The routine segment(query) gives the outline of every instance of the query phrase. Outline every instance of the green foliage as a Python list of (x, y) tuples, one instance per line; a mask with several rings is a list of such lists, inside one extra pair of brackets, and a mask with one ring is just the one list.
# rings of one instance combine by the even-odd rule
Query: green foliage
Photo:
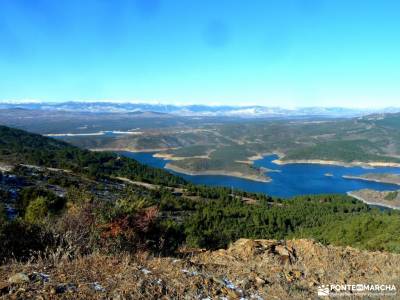
[(43, 197), (39, 197), (34, 200), (30, 202), (26, 210), (24, 217), (25, 221), (26, 221), (33, 224), (38, 223), (42, 223), (48, 215), (49, 211), (49, 204), (47, 199)]
[(295, 235), (308, 238), (311, 237), (325, 243), (345, 246), (350, 245), (359, 248), (370, 250), (390, 251), (400, 253), (400, 236), (398, 232), (400, 227), (400, 215), (398, 212), (384, 213), (375, 212), (371, 213), (363, 213), (351, 217), (347, 216), (339, 216), (333, 219), (328, 219), (326, 223), (316, 228), (309, 228), (302, 230)]
[(211, 248), (225, 247), (230, 243), (240, 238), (279, 239), (298, 237), (314, 238), (323, 242), (341, 245), (348, 245), (373, 250), (381, 250), (400, 251), (400, 240), (396, 232), (400, 224), (400, 213), (389, 214), (375, 210), (371, 210), (368, 206), (349, 197), (338, 195), (327, 195), (325, 196), (310, 196), (298, 197), (273, 204), (266, 202), (261, 202), (256, 205), (249, 205), (244, 203), (238, 198), (233, 199), (215, 200), (200, 204), (197, 210), (184, 224), (187, 243), (193, 246)]
[[(239, 173), (244, 175), (248, 175), (261, 178), (265, 174), (260, 169), (246, 163), (238, 162), (236, 160), (232, 161), (226, 157), (227, 158), (214, 158), (209, 159), (205, 158), (188, 158), (180, 160), (176, 160), (169, 163), (170, 165), (179, 167), (190, 171), (197, 172), (218, 171), (227, 173), (228, 176), (230, 172), (231, 173)], [(240, 158), (245, 161), (246, 155), (244, 155)]]
[(399, 160), (392, 157), (388, 157), (366, 152), (365, 149), (370, 149), (370, 151), (379, 152), (379, 149), (376, 144), (366, 140), (351, 140), (347, 141), (340, 140), (328, 141), (323, 143), (307, 147), (298, 147), (290, 150), (284, 159), (308, 159), (333, 160), (347, 162), (360, 161), (367, 162), (371, 161), (392, 162), (399, 162)]
[[(62, 198), (57, 196), (51, 191), (36, 187), (27, 187), (22, 190), (17, 203), (17, 207), (21, 215), (26, 215), (28, 208), (31, 210), (31, 214), (35, 215), (34, 211), (36, 210), (39, 214), (40, 207), (46, 207), (46, 212), (42, 211), (47, 217), (47, 213), (55, 214), (59, 212), (64, 208), (66, 200)], [(33, 205), (32, 202), (37, 202)], [(34, 220), (31, 217), (30, 220)]]
[(378, 118), (375, 122), (381, 126), (387, 127), (388, 128), (392, 130), (398, 130), (400, 127), (400, 114), (398, 113), (394, 113), (396, 114), (389, 114), (384, 117), (386, 118)]
[(110, 202), (102, 203), (97, 211), (97, 217), (100, 223), (104, 223), (111, 222), (116, 219), (134, 215), (136, 213), (141, 210), (149, 207), (155, 204), (154, 200), (149, 197), (145, 196), (140, 196), (133, 194), (119, 199), (114, 202)]
[[(149, 136), (110, 138), (102, 144), (102, 148), (133, 145), (146, 149), (177, 147), (178, 149), (169, 150), (168, 153), (189, 158), (183, 161), (172, 161), (173, 164), (182, 168), (193, 171), (221, 170), (242, 172), (248, 174), (255, 174), (251, 168), (236, 162), (240, 160), (244, 160), (257, 153), (283, 153), (286, 159), (300, 160), (304, 159), (325, 160), (334, 160), (344, 162), (360, 161), (365, 162), (379, 161), (384, 162), (400, 162), (398, 157), (400, 153), (400, 114), (388, 114), (384, 116), (368, 116), (363, 118), (326, 120), (322, 121), (296, 120), (289, 121), (285, 120), (243, 120), (232, 122), (219, 121), (212, 124), (192, 124), (194, 130), (190, 133), (183, 133), (178, 130), (171, 130), (166, 133)], [(79, 145), (88, 147), (88, 141), (98, 139), (98, 137), (88, 137), (84, 139), (73, 136), (72, 141)], [(211, 159), (196, 159), (191, 156), (203, 155), (207, 153)]]
[(87, 203), (93, 201), (94, 198), (92, 193), (91, 193), (85, 189), (80, 189), (73, 186), (72, 186), (68, 188), (66, 197), (71, 203), (80, 204)]
[(151, 201), (148, 201), (150, 200), (143, 197), (143, 198), (132, 199), (132, 197), (128, 197), (130, 198), (125, 198), (117, 200), (114, 207), (118, 214), (125, 215), (129, 215), (134, 214), (140, 210), (144, 208), (148, 207), (151, 205)]
[(19, 220), (14, 220), (0, 225), (0, 262), (1, 262), (7, 259), (14, 258), (22, 260), (30, 258), (33, 254), (45, 250), (50, 245), (54, 243), (53, 237), (43, 229), (43, 227), (33, 224), (29, 224)]
[(165, 220), (160, 220), (152, 232), (152, 239), (159, 242), (154, 246), (157, 251), (167, 255), (175, 252), (176, 249), (185, 242), (185, 235), (183, 225), (172, 220), (169, 219)]
[(191, 211), (195, 209), (196, 203), (196, 202), (186, 198), (181, 197), (177, 197), (168, 192), (165, 192), (160, 195), (160, 201), (159, 206), (161, 211)]
[(207, 154), (210, 149), (208, 145), (192, 145), (194, 146), (189, 146), (171, 150), (165, 152), (167, 153), (175, 155), (173, 156), (183, 157), (187, 157), (198, 156), (207, 155)]
[[(398, 233), (400, 226), (400, 212), (380, 212), (350, 197), (339, 195), (327, 195), (296, 197), (288, 200), (274, 199), (265, 195), (216, 187), (199, 186), (187, 183), (183, 180), (164, 171), (147, 167), (133, 160), (110, 153), (92, 153), (55, 140), (0, 126), (0, 158), (12, 162), (24, 163), (70, 170), (70, 173), (60, 172), (48, 182), (46, 178), (48, 173), (41, 173), (39, 177), (23, 173), (31, 187), (25, 187), (20, 191), (17, 201), (17, 208), (22, 218), (16, 221), (4, 221), (4, 204), (0, 206), (0, 256), (5, 258), (14, 255), (18, 258), (25, 258), (33, 251), (42, 251), (48, 247), (62, 246), (66, 249), (76, 249), (74, 254), (87, 254), (94, 250), (109, 251), (134, 251), (138, 249), (152, 249), (162, 253), (171, 252), (184, 243), (197, 247), (214, 248), (224, 247), (239, 238), (272, 239), (296, 238), (301, 237), (313, 238), (325, 243), (348, 245), (371, 250), (384, 250), (400, 252), (400, 239)], [(118, 176), (158, 184), (165, 188), (151, 190), (122, 183), (111, 178)], [(218, 163), (226, 155), (233, 159), (239, 158), (241, 150), (228, 147), (214, 154)], [(340, 150), (340, 155), (345, 154), (348, 159), (354, 159), (352, 151), (348, 150), (349, 142), (330, 143)], [(243, 130), (256, 134), (247, 128), (271, 128), (278, 125), (248, 124), (245, 129), (237, 126), (236, 139), (240, 138)], [(51, 190), (50, 184), (62, 186), (68, 192), (65, 198), (58, 197)], [(331, 158), (336, 150), (317, 146), (315, 154), (328, 153)], [(369, 144), (360, 140), (356, 145), (360, 151)], [(281, 132), (275, 128), (273, 133), (282, 139), (287, 132)], [(312, 126), (308, 130), (318, 135), (319, 126)], [(171, 192), (171, 186), (179, 186), (182, 190), (176, 193)], [(268, 140), (272, 137), (265, 133), (264, 139)], [(253, 204), (244, 203), (251, 198)]]
[(56, 168), (68, 170), (88, 176), (94, 179), (103, 178), (109, 176), (117, 176), (126, 177), (135, 180), (167, 185), (174, 186), (186, 183), (183, 179), (173, 175), (161, 169), (152, 168), (139, 163), (132, 159), (120, 156), (114, 153), (106, 152), (93, 152), (76, 147), (61, 141), (26, 132), (21, 130), (0, 126), (0, 160), (4, 161)]
[(243, 146), (236, 145), (232, 146), (226, 146), (217, 148), (216, 150), (212, 152), (210, 156), (212, 159), (219, 160), (228, 160), (232, 161), (239, 160), (245, 160), (250, 156), (254, 155), (255, 153), (248, 150), (246, 146)]
[(225, 187), (217, 187), (202, 185), (187, 184), (185, 187), (185, 191), (188, 195), (201, 197), (207, 199), (214, 199), (229, 200), (232, 195), (240, 197), (246, 197), (265, 202), (269, 202), (280, 201), (277, 199), (275, 199), (267, 195), (260, 193), (256, 193), (237, 190)]

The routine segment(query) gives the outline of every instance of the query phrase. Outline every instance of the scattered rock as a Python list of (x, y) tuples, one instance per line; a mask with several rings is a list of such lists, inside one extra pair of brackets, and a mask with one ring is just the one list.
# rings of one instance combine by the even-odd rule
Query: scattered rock
[(263, 298), (257, 294), (251, 294), (250, 297), (250, 299), (260, 300), (264, 300), (264, 298)]
[(106, 290), (102, 285), (97, 282), (95, 282), (91, 284), (91, 287), (96, 291), (101, 292), (105, 292)]
[(263, 286), (266, 282), (265, 280), (257, 276), (256, 278), (255, 276), (255, 282), (257, 286)]
[(50, 278), (50, 276), (46, 274), (38, 272), (34, 272), (29, 276), (31, 281), (36, 282), (48, 282)]
[(271, 245), (265, 244), (259, 240), (240, 239), (234, 243), (228, 250), (229, 254), (233, 254), (235, 257), (239, 257), (242, 259), (247, 260), (252, 258), (257, 255), (259, 255), (265, 252), (270, 246)]
[[(186, 258), (181, 258), (181, 262), (174, 263), (172, 258), (141, 258), (137, 262), (134, 257), (127, 265), (122, 259), (115, 267), (116, 260), (105, 256), (93, 256), (85, 257), (76, 262), (66, 262), (58, 274), (56, 269), (47, 269), (52, 279), (45, 274), (39, 273), (15, 274), (19, 282), (25, 282), (29, 279), (29, 284), (19, 285), (0, 280), (0, 298), (6, 296), (12, 299), (35, 299), (42, 296), (46, 299), (68, 298), (73, 299), (90, 299), (105, 298), (118, 300), (129, 298), (138, 299), (142, 298), (151, 299), (248, 299), (315, 299), (318, 286), (335, 279), (338, 284), (385, 280), (397, 284), (400, 277), (400, 255), (391, 253), (377, 252), (372, 253), (349, 248), (327, 246), (308, 240), (294, 240), (290, 241), (262, 240), (250, 241), (244, 239), (227, 249), (205, 252)], [(0, 278), (7, 278), (15, 268), (7, 268)], [(76, 278), (76, 274), (82, 274), (81, 279), (76, 284), (68, 283)], [(98, 266), (105, 266), (104, 276), (99, 277)], [(286, 257), (286, 262), (282, 265), (282, 257)], [(101, 279), (101, 284), (94, 281)], [(102, 284), (107, 284), (106, 289)]]
[(224, 283), (226, 286), (227, 287), (230, 289), (235, 289), (237, 288), (236, 285), (233, 284), (231, 280), (230, 282), (230, 280), (225, 278), (224, 280), (223, 278)]
[(190, 276), (196, 276), (200, 274), (196, 271), (190, 271), (186, 269), (182, 269), (182, 272)]
[(146, 274), (147, 275), (153, 273), (151, 271), (145, 268), (141, 269), (142, 273)]
[(18, 284), (29, 283), (30, 281), (30, 280), (29, 276), (24, 273), (20, 272), (22, 273), (17, 273), (8, 278), (8, 282), (12, 284)]
[(273, 252), (279, 255), (281, 260), (284, 264), (288, 263), (292, 264), (296, 261), (296, 257), (295, 250), (291, 247), (284, 245), (275, 245), (277, 246), (273, 247)]

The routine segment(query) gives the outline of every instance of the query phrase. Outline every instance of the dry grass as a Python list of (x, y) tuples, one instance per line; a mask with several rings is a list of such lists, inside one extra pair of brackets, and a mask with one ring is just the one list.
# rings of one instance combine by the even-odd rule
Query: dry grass
[[(149, 256), (146, 252), (133, 255), (107, 256), (98, 254), (77, 258), (73, 260), (61, 259), (42, 259), (34, 262), (22, 263), (14, 262), (0, 267), (0, 290), (3, 283), (3, 296), (7, 298), (22, 299), (38, 297), (44, 299), (162, 299), (189, 299), (210, 297), (215, 300), (223, 297), (234, 299), (242, 297), (257, 299), (298, 299), (315, 298), (317, 285), (332, 283), (377, 283), (394, 284), (400, 288), (400, 255), (376, 252), (367, 252), (349, 248), (323, 246), (308, 240), (296, 240), (283, 242), (264, 240), (239, 240), (228, 249), (209, 252), (202, 252), (182, 259)], [(16, 285), (7, 284), (7, 279), (18, 272), (22, 272), (31, 276), (38, 271), (49, 275), (48, 283), (41, 280), (32, 280), (28, 283)], [(99, 292), (93, 288), (96, 281), (104, 290)], [(68, 284), (74, 288), (66, 289)]]

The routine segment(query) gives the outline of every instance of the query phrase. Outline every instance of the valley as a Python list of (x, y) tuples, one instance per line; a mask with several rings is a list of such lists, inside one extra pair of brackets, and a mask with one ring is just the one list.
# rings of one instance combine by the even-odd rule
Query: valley
[(96, 149), (111, 149), (130, 148), (140, 152), (149, 149), (169, 149), (161, 152), (157, 155), (167, 155), (172, 159), (183, 156), (187, 158), (172, 161), (171, 165), (192, 172), (215, 171), (226, 171), (227, 169), (242, 170), (246, 169), (249, 174), (253, 173), (251, 168), (252, 158), (268, 153), (280, 153), (279, 163), (315, 163), (372, 166), (400, 166), (398, 137), (399, 133), (398, 128), (387, 128), (372, 120), (362, 119), (344, 120), (328, 121), (317, 126), (308, 122), (258, 121), (210, 125), (206, 124), (190, 131), (171, 128), (165, 132), (163, 130), (147, 132), (134, 137), (128, 136), (101, 138), (101, 146), (96, 138), (88, 139), (84, 142), (72, 139), (68, 141), (87, 148)]
[[(333, 194), (345, 194), (350, 191), (369, 189), (379, 191), (394, 191), (399, 189), (398, 185), (388, 183), (371, 181), (359, 180), (357, 176), (361, 176), (367, 171), (376, 174), (387, 173), (400, 174), (400, 169), (391, 167), (378, 167), (366, 169), (359, 167), (341, 166), (317, 164), (275, 164), (277, 156), (271, 155), (254, 161), (254, 165), (261, 169), (267, 170), (270, 181), (266, 182), (251, 180), (231, 176), (209, 175), (194, 175), (177, 172), (170, 170), (175, 174), (182, 177), (190, 183), (212, 186), (224, 186), (228, 188), (234, 188), (251, 192), (257, 192), (278, 197), (291, 197), (299, 195), (322, 194), (330, 193)], [(133, 158), (145, 164), (159, 168), (165, 168), (168, 164), (170, 160), (165, 160), (152, 153), (138, 152), (117, 152), (127, 157)]]
[[(345, 193), (363, 189), (382, 190), (391, 190), (395, 189), (391, 182), (381, 182), (383, 186), (367, 184), (370, 180), (364, 185), (355, 181), (365, 181), (364, 175), (372, 168), (395, 174), (400, 165), (400, 114), (377, 114), (346, 118), (333, 118), (308, 116), (304, 119), (244, 118), (204, 116), (174, 116), (170, 114), (157, 112), (105, 112), (26, 110), (25, 109), (0, 111), (1, 116), (14, 116), (2, 118), (4, 123), (22, 128), (30, 128), (38, 133), (57, 138), (82, 148), (98, 151), (117, 151), (150, 153), (154, 158), (166, 161), (156, 166), (184, 176), (191, 181), (268, 193), (272, 195), (287, 196), (325, 192), (336, 192)], [(343, 173), (339, 176), (350, 176), (352, 180), (347, 183), (337, 182), (343, 189), (332, 190), (330, 182), (318, 175), (316, 179), (315, 189), (301, 180), (302, 184), (310, 189), (294, 191), (294, 182), (286, 183), (288, 192), (274, 191), (273, 185), (279, 183), (276, 171), (288, 165), (288, 170), (298, 164), (303, 164), (305, 169), (314, 170), (310, 165), (330, 166), (341, 166), (349, 169), (361, 168), (365, 171)], [(274, 165), (255, 163), (273, 154), (277, 154)], [(331, 173), (328, 167), (325, 173)]]
[[(26, 297), (37, 295), (62, 297), (68, 295), (76, 299), (109, 295), (142, 295), (146, 297), (184, 295), (190, 297), (224, 295), (230, 298), (238, 296), (259, 296), (261, 300), (278, 288), (277, 296), (302, 298), (312, 296), (326, 277), (318, 273), (318, 267), (324, 259), (338, 261), (338, 265), (347, 264), (341, 253), (349, 253), (348, 245), (362, 250), (350, 250), (355, 259), (370, 265), (385, 262), (397, 263), (399, 248), (400, 241), (397, 233), (400, 219), (399, 212), (376, 209), (346, 195), (331, 194), (290, 197), (272, 197), (265, 194), (236, 189), (194, 184), (162, 169), (149, 166), (149, 162), (161, 165), (166, 163), (162, 158), (155, 158), (152, 153), (120, 153), (88, 151), (56, 139), (0, 125), (0, 240), (0, 255), (2, 262), (0, 269), (0, 294)], [(347, 281), (379, 278), (368, 268), (352, 267), (339, 277)], [(126, 286), (126, 280), (144, 281), (150, 287), (145, 294), (140, 286)], [(397, 284), (396, 273), (387, 272), (385, 278), (388, 283)], [(147, 167), (128, 156), (143, 155), (147, 160)], [(181, 290), (186, 283), (195, 280), (198, 284), (197, 288)], [(115, 269), (127, 271), (126, 275), (115, 277)], [(318, 256), (307, 256), (308, 251), (318, 251)], [(262, 262), (263, 268), (249, 270)], [(302, 164), (280, 166), (292, 168)], [(271, 177), (282, 172), (270, 172)], [(326, 177), (326, 170), (321, 170), (322, 176)], [(277, 189), (286, 190), (284, 184)], [(267, 271), (270, 267), (274, 269), (274, 273)], [(332, 169), (331, 174), (338, 177)], [(144, 253), (142, 259), (138, 253)]]
[(258, 1), (97, 0), (91, 1), (67, 0), (4, 0), (0, 9), (0, 300), (91, 299), (114, 300), (235, 300), (400, 299), (400, 42), (400, 1), (325, 1), (320, 0)]

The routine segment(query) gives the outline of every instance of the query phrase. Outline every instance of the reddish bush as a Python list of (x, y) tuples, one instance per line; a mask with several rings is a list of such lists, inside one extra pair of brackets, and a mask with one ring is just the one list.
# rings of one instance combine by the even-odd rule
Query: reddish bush
[(111, 222), (97, 226), (100, 232), (101, 242), (103, 246), (111, 250), (129, 250), (146, 248), (149, 233), (156, 222), (158, 215), (158, 208), (154, 206), (139, 211), (135, 214), (117, 218)]

